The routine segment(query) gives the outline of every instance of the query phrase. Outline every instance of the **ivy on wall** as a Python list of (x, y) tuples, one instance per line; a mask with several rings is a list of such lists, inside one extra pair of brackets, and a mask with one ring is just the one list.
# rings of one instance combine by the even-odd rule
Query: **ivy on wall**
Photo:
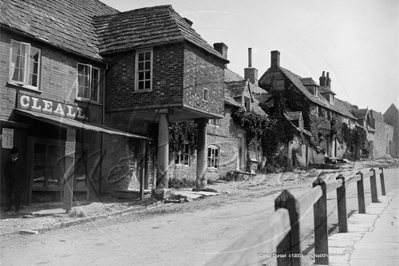
[(197, 140), (197, 125), (192, 121), (179, 121), (177, 122), (171, 122), (169, 125), (169, 150), (172, 152), (177, 152), (182, 150), (184, 144), (190, 145), (192, 154), (196, 148)]
[[(196, 147), (197, 143), (197, 128), (196, 124), (192, 121), (180, 121), (176, 122), (169, 122), (169, 151), (173, 153), (177, 152), (182, 150), (184, 144), (188, 144), (191, 148), (191, 152), (193, 153)], [(153, 147), (157, 147), (158, 137), (158, 132), (159, 124), (155, 123), (149, 127), (149, 134), (153, 140)]]

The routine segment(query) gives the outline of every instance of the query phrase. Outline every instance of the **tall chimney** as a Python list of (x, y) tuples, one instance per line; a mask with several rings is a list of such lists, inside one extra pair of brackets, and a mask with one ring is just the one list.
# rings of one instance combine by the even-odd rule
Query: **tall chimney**
[(280, 52), (276, 50), (277, 51), (271, 51), (271, 68), (276, 68), (280, 67)]
[(327, 72), (326, 85), (328, 87), (331, 89), (331, 78), (329, 76), (329, 72)]
[(253, 84), (257, 86), (258, 86), (258, 71), (257, 69), (252, 67), (252, 48), (248, 48), (248, 67), (244, 69), (244, 77), (247, 81), (247, 79)]
[(248, 48), (248, 67), (251, 68), (252, 66), (252, 48)]
[(223, 58), (227, 59), (227, 52), (228, 48), (227, 45), (221, 42), (222, 43), (214, 43), (213, 46), (215, 50), (219, 52), (222, 56)]
[(325, 71), (324, 72), (323, 70), (322, 75), (319, 79), (320, 85), (321, 87), (325, 87), (326, 86), (326, 82)]

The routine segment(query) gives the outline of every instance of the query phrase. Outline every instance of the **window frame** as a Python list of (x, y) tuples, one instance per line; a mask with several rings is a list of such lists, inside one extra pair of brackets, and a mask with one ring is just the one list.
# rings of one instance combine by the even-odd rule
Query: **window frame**
[[(101, 80), (101, 69), (90, 64), (80, 63), (78, 62), (76, 67), (77, 71), (77, 83), (76, 98), (77, 100), (91, 102), (100, 103)], [(80, 90), (79, 75), (80, 77), (79, 71), (79, 67), (80, 65), (86, 67), (88, 67), (89, 71), (88, 78), (88, 97), (80, 96), (79, 97)], [(97, 77), (97, 92), (96, 99), (92, 99), (92, 95), (94, 90), (93, 84), (96, 84), (93, 82), (94, 78), (93, 71), (95, 70), (98, 72)]]
[[(145, 49), (137, 50), (135, 54), (135, 74), (134, 91), (137, 92), (148, 92), (153, 90), (153, 48), (148, 48), (150, 49)], [(139, 61), (140, 55), (140, 54), (144, 54), (148, 52), (150, 52), (150, 60), (146, 60), (144, 55), (144, 59), (143, 62), (145, 67), (145, 62), (150, 61), (150, 70), (149, 68), (150, 73), (150, 77), (148, 78), (140, 79), (139, 81), (139, 77), (140, 73), (149, 71), (146, 69), (139, 71), (139, 63), (141, 63), (141, 61)], [(150, 88), (139, 89), (139, 82), (142, 82), (140, 81), (144, 82), (144, 86), (147, 81), (151, 82), (150, 83)]]
[(209, 89), (205, 88), (203, 88), (203, 101), (208, 102), (209, 100)]
[(251, 99), (248, 97), (244, 96), (243, 99), (244, 107), (248, 112), (251, 111)]
[(222, 126), (221, 125), (221, 120), (223, 119), (209, 119), (208, 124), (218, 127)]
[(207, 164), (207, 168), (210, 169), (218, 169), (220, 165), (220, 149), (218, 146), (212, 145), (208, 145)]
[[(31, 45), (31, 43), (18, 41), (11, 38), (10, 48), (9, 71), (9, 77), (8, 79), (10, 84), (15, 84), (30, 89), (37, 91), (40, 91), (41, 63), (41, 55), (42, 57), (41, 49), (35, 46)], [(24, 65), (21, 69), (23, 73), (22, 81), (18, 80), (14, 80), (13, 77), (15, 75), (16, 63), (13, 62), (13, 55), (16, 55), (16, 60), (23, 56), (24, 58)], [(31, 69), (32, 65), (31, 60), (35, 60), (32, 58), (32, 54), (37, 54), (32, 52), (33, 49), (38, 53), (37, 68), (37, 73), (34, 73)], [(25, 46), (25, 50), (24, 55), (20, 54), (13, 53), (14, 51), (14, 44), (18, 44), (20, 46), (19, 50), (23, 46)], [(37, 86), (31, 84), (31, 76), (32, 74), (37, 76)], [(34, 69), (34, 64), (33, 67)]]

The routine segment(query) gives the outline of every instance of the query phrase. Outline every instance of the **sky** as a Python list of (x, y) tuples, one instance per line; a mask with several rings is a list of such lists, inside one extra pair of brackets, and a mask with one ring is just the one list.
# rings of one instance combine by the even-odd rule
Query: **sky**
[(331, 89), (336, 93), (336, 97), (362, 108), (368, 108), (383, 113), (393, 104), (399, 109), (399, 0), (250, 0), (246, 1), (226, 0), (101, 0), (106, 4), (120, 11), (126, 11), (144, 7), (163, 5), (171, 5), (176, 12), (192, 21), (194, 29), (210, 44), (222, 42), (228, 46), (228, 68), (243, 76), (244, 68), (248, 67), (248, 48), (252, 48), (252, 67), (258, 68), (259, 79), (270, 66), (270, 52), (274, 50), (280, 51), (280, 66), (302, 77), (312, 77), (317, 83), (323, 71), (329, 72), (331, 80)]

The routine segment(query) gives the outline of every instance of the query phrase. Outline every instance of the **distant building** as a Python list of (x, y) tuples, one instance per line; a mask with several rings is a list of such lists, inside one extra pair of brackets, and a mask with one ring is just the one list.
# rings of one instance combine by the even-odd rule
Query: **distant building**
[[(331, 89), (331, 77), (323, 71), (319, 84), (311, 78), (303, 78), (280, 66), (280, 51), (271, 51), (271, 66), (261, 77), (259, 81), (259, 86), (269, 92), (286, 90), (289, 88), (293, 88), (304, 96), (311, 105), (311, 112), (315, 114), (319, 117), (323, 117), (330, 120), (333, 114), (340, 118), (342, 122), (346, 123), (350, 128), (354, 128), (356, 119), (350, 111), (350, 104), (340, 100), (335, 97), (335, 93)], [(287, 144), (287, 155), (294, 161), (298, 161), (302, 166), (306, 166), (310, 163), (323, 163), (325, 156), (342, 158), (346, 150), (345, 143), (340, 143), (336, 136), (332, 135), (328, 135), (322, 144), (326, 149), (317, 151), (312, 149), (308, 146), (296, 139)], [(285, 111), (287, 119), (289, 120), (301, 131), (305, 130), (309, 134), (311, 123), (307, 117), (306, 119), (301, 115), (302, 111), (288, 108)], [(330, 125), (313, 125), (318, 127), (319, 130), (330, 131)], [(295, 158), (293, 158), (292, 150), (298, 151)], [(288, 106), (292, 103), (287, 102)]]
[(393, 127), (393, 138), (392, 142), (390, 146), (390, 154), (392, 157), (399, 158), (399, 112), (397, 107), (393, 104), (392, 104), (386, 111), (383, 116), (384, 116), (384, 122), (389, 125)]

